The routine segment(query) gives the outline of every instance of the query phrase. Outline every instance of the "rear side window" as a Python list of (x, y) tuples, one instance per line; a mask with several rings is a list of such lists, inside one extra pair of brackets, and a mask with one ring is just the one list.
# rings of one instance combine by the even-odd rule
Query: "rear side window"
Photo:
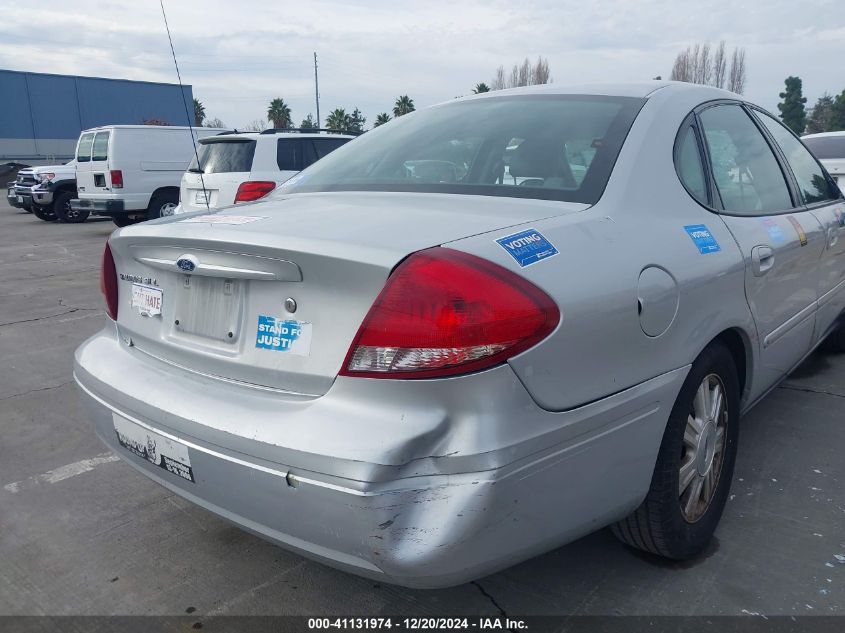
[(804, 143), (819, 160), (836, 159), (845, 159), (845, 135), (840, 136), (818, 137), (805, 137), (801, 139)]
[(94, 138), (94, 133), (86, 133), (81, 135), (78, 143), (77, 152), (77, 162), (89, 162), (91, 158), (92, 143)]
[(806, 204), (812, 204), (839, 199), (840, 195), (837, 187), (830, 181), (817, 161), (798, 139), (779, 122), (767, 114), (757, 111), (758, 117), (766, 127), (782, 150), (796, 179), (802, 200)]
[(201, 168), (198, 167), (196, 155), (192, 161), (189, 171), (200, 171), (205, 174), (251, 172), (256, 141), (248, 139), (216, 139), (208, 141), (201, 141), (198, 146), (197, 151)]
[(746, 112), (738, 105), (718, 105), (704, 110), (700, 115), (704, 135), (710, 154), (713, 174), (725, 211), (741, 215), (762, 215), (790, 209), (793, 205), (783, 172), (764, 136)]
[(104, 161), (108, 159), (108, 146), (110, 134), (109, 132), (98, 132), (94, 138), (91, 161)]
[(676, 150), (676, 161), (677, 171), (680, 179), (690, 194), (699, 202), (704, 205), (709, 205), (705, 173), (694, 128), (690, 125), (686, 125), (680, 136)]
[(302, 139), (279, 139), (277, 143), (277, 163), (280, 170), (285, 171), (300, 171), (302, 167), (300, 143)]
[(343, 145), (351, 139), (345, 138), (308, 138), (302, 139), (303, 155), (303, 161), (302, 168), (307, 167)]

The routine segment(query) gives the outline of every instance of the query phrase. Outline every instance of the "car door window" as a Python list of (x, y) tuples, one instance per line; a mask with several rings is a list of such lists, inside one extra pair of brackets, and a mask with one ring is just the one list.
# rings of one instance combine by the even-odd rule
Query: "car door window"
[(104, 161), (108, 159), (108, 147), (110, 132), (98, 132), (94, 138), (91, 161)]
[(679, 178), (691, 195), (699, 202), (704, 205), (709, 205), (705, 173), (694, 128), (690, 125), (686, 125), (679, 138), (676, 150), (676, 167)]
[(725, 211), (739, 215), (762, 215), (789, 210), (793, 205), (785, 177), (775, 156), (762, 133), (741, 106), (729, 104), (709, 107), (699, 115), (710, 156), (713, 174)]
[(91, 159), (91, 152), (94, 135), (93, 133), (87, 133), (80, 136), (77, 151), (77, 162), (89, 162)]
[(301, 154), (300, 139), (279, 139), (277, 143), (277, 163), (280, 170), (285, 171), (299, 171), (302, 169), (301, 164)]
[(815, 158), (785, 126), (766, 113), (755, 111), (758, 117), (769, 131), (776, 142), (782, 150), (796, 179), (803, 204), (814, 204), (838, 199), (840, 195)]

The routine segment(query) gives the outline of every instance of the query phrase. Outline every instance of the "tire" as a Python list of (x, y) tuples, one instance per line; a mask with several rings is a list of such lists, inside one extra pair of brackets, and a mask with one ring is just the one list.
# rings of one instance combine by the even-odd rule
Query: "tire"
[(89, 215), (89, 211), (85, 210), (74, 211), (70, 206), (70, 202), (76, 195), (70, 192), (59, 192), (54, 196), (53, 207), (55, 214), (60, 222), (73, 223), (80, 223), (85, 222)]
[(828, 351), (836, 353), (845, 353), (845, 324), (842, 324), (832, 332), (829, 334), (824, 343), (824, 348)]
[(113, 223), (118, 227), (123, 227), (128, 226), (137, 222), (138, 221), (131, 217), (127, 214), (121, 214), (112, 216)]
[(32, 204), (32, 213), (38, 218), (44, 221), (52, 222), (58, 219), (56, 214), (53, 209), (52, 205), (48, 206), (41, 206), (36, 204)]
[[(723, 343), (712, 343), (694, 362), (672, 409), (662, 441), (648, 494), (638, 509), (625, 519), (611, 526), (614, 535), (628, 545), (669, 559), (682, 560), (693, 558), (706, 548), (719, 522), (729, 493), (737, 451), (739, 427), (740, 388), (736, 367), (731, 353)], [(717, 387), (722, 389), (724, 407), (714, 421), (706, 419), (702, 425), (696, 421), (708, 416), (700, 416), (697, 411), (710, 408)], [(680, 483), (682, 465), (691, 478), (682, 493)], [(699, 398), (698, 393), (707, 384), (708, 400)], [(700, 496), (693, 496), (701, 481)], [(697, 440), (697, 450), (693, 448), (693, 440)]]
[(148, 207), (147, 214), (147, 220), (156, 219), (162, 217), (168, 217), (173, 215), (173, 210), (178, 204), (179, 200), (179, 196), (178, 192), (171, 193), (169, 192), (162, 192), (153, 196)]

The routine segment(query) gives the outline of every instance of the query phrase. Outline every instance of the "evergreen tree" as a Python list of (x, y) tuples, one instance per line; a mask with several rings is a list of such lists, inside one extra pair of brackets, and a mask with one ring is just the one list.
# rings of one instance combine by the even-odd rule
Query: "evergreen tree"
[(832, 125), (834, 98), (827, 94), (825, 94), (819, 98), (814, 106), (808, 114), (805, 132), (809, 134), (831, 131)]
[(785, 79), (785, 91), (778, 94), (783, 101), (777, 105), (783, 123), (793, 130), (798, 135), (802, 134), (806, 126), (806, 117), (805, 104), (807, 100), (802, 94), (802, 80), (798, 77), (791, 76)]

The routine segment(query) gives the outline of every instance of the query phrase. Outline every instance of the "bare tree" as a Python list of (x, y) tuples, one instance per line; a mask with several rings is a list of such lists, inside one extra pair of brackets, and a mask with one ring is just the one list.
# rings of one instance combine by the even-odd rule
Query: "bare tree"
[(505, 73), (504, 66), (500, 65), (497, 70), (494, 78), (491, 83), (491, 90), (500, 90), (506, 87)]
[(261, 118), (254, 120), (243, 128), (244, 131), (257, 132), (261, 132), (267, 129), (267, 122)]
[(731, 66), (728, 81), (728, 90), (739, 94), (743, 94), (746, 81), (745, 49), (734, 49), (732, 56)]
[(550, 70), (548, 60), (540, 56), (534, 65), (527, 57), (521, 64), (515, 64), (508, 75), (503, 65), (497, 69), (496, 74), (490, 84), (490, 90), (496, 90), (533, 85), (537, 85), (550, 83), (551, 79)]
[(719, 88), (724, 88), (726, 79), (727, 61), (725, 43), (723, 39), (719, 44), (714, 55), (713, 66), (713, 78), (712, 85)]
[(709, 85), (721, 88), (727, 87), (731, 91), (741, 93), (744, 89), (746, 79), (745, 60), (745, 50), (741, 48), (733, 49), (730, 73), (727, 72), (727, 57), (724, 40), (722, 41), (713, 53), (709, 44), (695, 44), (678, 53), (675, 59), (670, 76), (671, 80)]
[(537, 61), (533, 68), (532, 75), (532, 85), (541, 85), (550, 83), (551, 80), (550, 71), (548, 60), (542, 57), (538, 57)]

